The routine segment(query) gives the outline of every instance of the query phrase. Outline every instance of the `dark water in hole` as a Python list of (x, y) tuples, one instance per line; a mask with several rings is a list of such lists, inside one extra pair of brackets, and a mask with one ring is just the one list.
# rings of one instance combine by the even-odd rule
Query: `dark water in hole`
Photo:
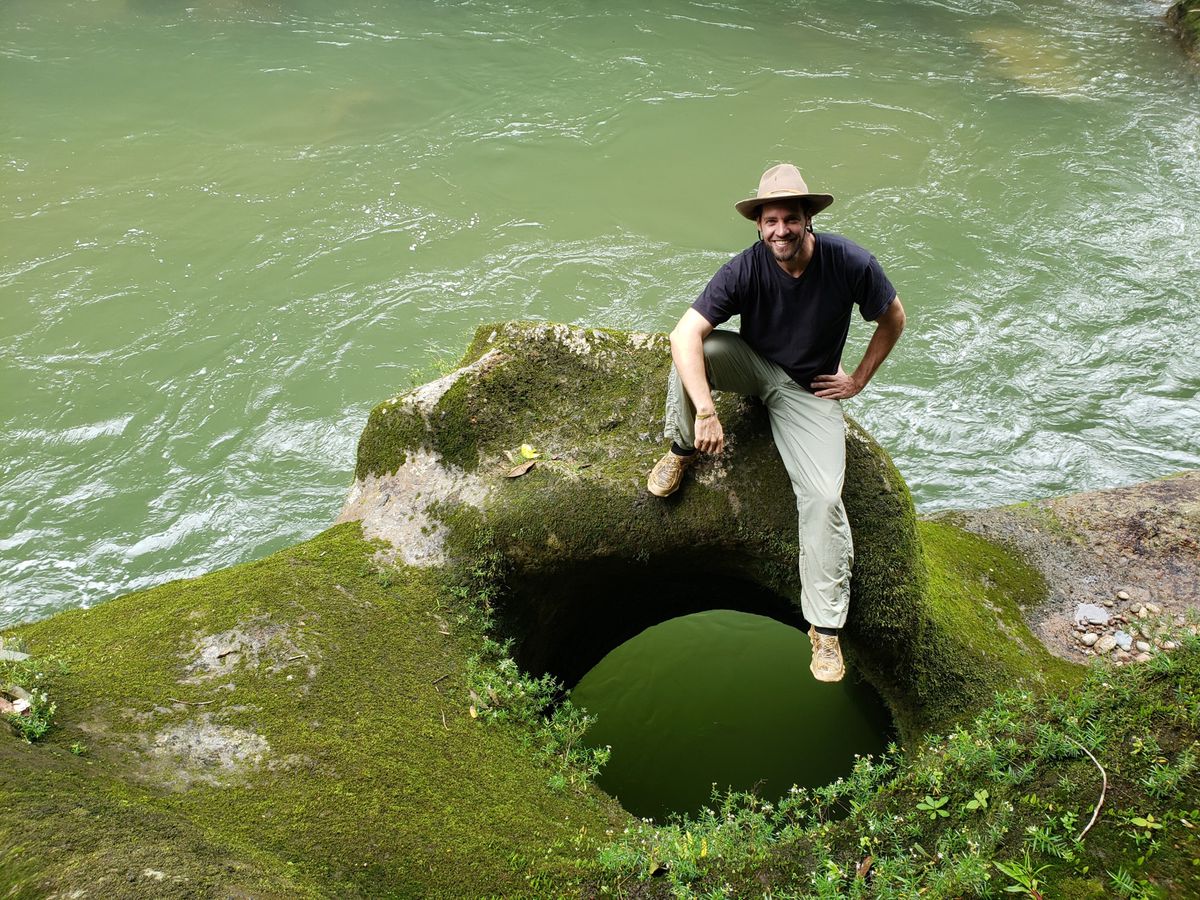
[(767, 617), (728, 610), (711, 610), (668, 620), (649, 628), (617, 647), (579, 681), (571, 699), (599, 718), (587, 736), (593, 746), (611, 745), (613, 754), (598, 783), (636, 816), (662, 818), (673, 812), (695, 812), (709, 800), (714, 788), (752, 790), (771, 801), (785, 794), (793, 784), (815, 788), (850, 772), (855, 754), (878, 754), (893, 736), (890, 714), (872, 687), (849, 671), (843, 682), (833, 685), (817, 683), (810, 674), (811, 643), (802, 631)]

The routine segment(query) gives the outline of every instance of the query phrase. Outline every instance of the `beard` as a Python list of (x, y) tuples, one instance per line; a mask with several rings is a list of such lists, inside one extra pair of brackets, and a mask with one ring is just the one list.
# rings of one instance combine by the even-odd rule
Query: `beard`
[(803, 247), (804, 239), (803, 233), (786, 244), (779, 244), (773, 241), (767, 241), (768, 245), (777, 261), (784, 262), (790, 261), (799, 255)]

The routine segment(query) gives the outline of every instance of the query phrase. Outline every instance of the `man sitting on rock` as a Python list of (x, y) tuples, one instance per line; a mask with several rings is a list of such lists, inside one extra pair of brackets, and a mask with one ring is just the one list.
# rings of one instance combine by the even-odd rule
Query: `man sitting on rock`
[[(735, 204), (737, 211), (757, 224), (760, 240), (722, 266), (670, 335), (674, 363), (668, 383), (665, 430), (673, 445), (649, 473), (648, 491), (662, 498), (674, 493), (699, 452), (719, 454), (724, 445), (723, 431), (712, 400), (712, 390), (726, 390), (759, 397), (767, 408), (775, 443), (791, 479), (799, 514), (799, 567), (802, 607), (813, 648), (811, 670), (818, 681), (837, 682), (845, 675), (838, 634), (847, 617), (853, 554), (852, 537), (841, 498), (845, 464), (845, 425), (840, 402), (861, 392), (897, 342), (905, 324), (905, 313), (893, 287), (873, 255), (844, 237), (812, 231), (811, 219), (834, 201), (830, 194), (810, 193), (796, 166), (782, 163), (765, 171), (755, 197)], [(852, 375), (840, 365), (854, 304), (876, 326), (865, 353)], [(713, 328), (740, 314), (740, 334)]]

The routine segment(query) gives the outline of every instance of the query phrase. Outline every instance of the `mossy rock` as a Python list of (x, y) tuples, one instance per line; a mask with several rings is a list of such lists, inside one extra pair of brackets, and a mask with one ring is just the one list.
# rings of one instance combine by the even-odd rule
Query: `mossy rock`
[[(729, 440), (725, 454), (699, 462), (680, 493), (663, 501), (645, 491), (645, 476), (663, 450), (662, 422), (670, 354), (665, 336), (545, 324), (505, 323), (480, 327), (459, 370), (434, 383), (376, 406), (359, 443), (356, 484), (342, 518), (362, 521), (369, 535), (387, 540), (408, 564), (444, 565), (467, 534), (483, 528), (510, 568), (504, 623), (526, 668), (551, 671), (570, 684), (622, 640), (665, 618), (709, 608), (743, 608), (735, 584), (750, 581), (780, 598), (777, 607), (747, 609), (800, 623), (796, 509), (788, 478), (774, 446), (765, 410), (756, 402), (725, 394), (717, 400)], [(975, 708), (1001, 684), (1041, 685), (1064, 674), (1022, 623), (1017, 605), (1039, 601), (1043, 588), (1039, 575), (985, 543), (946, 526), (918, 527), (909, 491), (887, 454), (860, 426), (849, 421), (844, 498), (855, 541), (851, 612), (844, 641), (858, 666), (884, 694), (908, 738)], [(524, 444), (540, 454), (530, 472), (510, 478)], [(940, 568), (931, 580), (926, 558), (926, 541)], [(986, 556), (987, 573), (975, 564)]]
[[(626, 814), (596, 789), (552, 791), (548, 771), (533, 758), (527, 731), (472, 719), (465, 681), (465, 663), (480, 641), (469, 619), (460, 623), (443, 573), (405, 567), (380, 570), (356, 525), (342, 525), (263, 560), (115, 599), (90, 610), (68, 612), (9, 633), (47, 664), (49, 693), (59, 703), (55, 727), (43, 742), (28, 744), (0, 730), (0, 896), (70, 896), (75, 889), (100, 897), (545, 896), (528, 879), (566, 892), (585, 866), (572, 841), (626, 822)], [(48, 663), (56, 657), (67, 664), (63, 673)]]
[[(744, 608), (737, 585), (753, 582), (778, 599), (766, 613), (798, 621), (795, 504), (761, 407), (728, 395), (718, 400), (730, 439), (726, 455), (699, 463), (682, 493), (664, 502), (645, 493), (644, 475), (664, 448), (660, 435), (668, 361), (666, 337), (537, 324), (505, 324), (480, 328), (458, 372), (377, 406), (364, 432), (343, 524), (265, 559), (63, 614), (10, 631), (39, 661), (63, 660), (44, 682), (59, 705), (55, 728), (37, 745), (0, 734), (0, 893), (16, 897), (83, 892), (98, 896), (569, 896), (595, 880), (597, 844), (631, 820), (614, 801), (593, 787), (555, 789), (533, 749), (530, 727), (473, 719), (467, 683), (469, 661), (484, 639), (474, 598), (496, 603), (497, 629), (515, 639), (518, 659), (534, 675), (549, 669), (569, 683), (621, 639), (658, 620), (708, 607)], [(853, 669), (866, 673), (891, 704), (909, 741), (981, 706), (999, 684), (1041, 686), (1071, 677), (1025, 630), (1016, 604), (1038, 599), (1038, 576), (990, 543), (947, 524), (917, 523), (907, 487), (882, 449), (852, 422), (845, 498), (856, 540), (852, 616), (846, 634)], [(530, 472), (509, 478), (524, 443), (540, 453)]]
[(1200, 0), (1178, 0), (1170, 8), (1167, 13), (1167, 21), (1176, 32), (1184, 46), (1195, 59), (1200, 52)]

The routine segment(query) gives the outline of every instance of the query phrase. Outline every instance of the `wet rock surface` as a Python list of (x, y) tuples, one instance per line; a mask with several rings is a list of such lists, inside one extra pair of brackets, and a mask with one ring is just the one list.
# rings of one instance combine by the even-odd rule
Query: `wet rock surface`
[(1200, 617), (1200, 472), (1192, 472), (1126, 487), (1071, 495), (1014, 506), (948, 513), (936, 516), (1015, 550), (1043, 574), (1049, 592), (1044, 604), (1023, 611), (1032, 629), (1053, 654), (1079, 662), (1098, 655), (1119, 662), (1146, 657), (1175, 646), (1171, 636), (1185, 630), (1195, 634)]
[(1200, 0), (1177, 0), (1168, 11), (1166, 17), (1168, 23), (1176, 33), (1185, 49), (1192, 55), (1193, 59), (1200, 60)]

